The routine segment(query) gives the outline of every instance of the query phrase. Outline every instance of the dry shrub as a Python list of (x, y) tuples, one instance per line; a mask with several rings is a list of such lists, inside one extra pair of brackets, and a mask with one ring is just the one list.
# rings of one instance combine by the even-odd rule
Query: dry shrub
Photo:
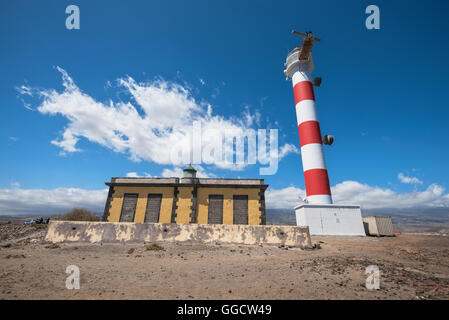
[(100, 221), (100, 216), (99, 216), (94, 213), (93, 213), (87, 209), (81, 208), (74, 208), (69, 212), (64, 214), (60, 214), (52, 217), (53, 220), (75, 221)]
[(152, 244), (147, 244), (145, 247), (145, 251), (157, 251), (164, 250), (164, 248), (156, 243), (150, 243)]
[(47, 228), (47, 224), (32, 224), (31, 227), (37, 229), (43, 229)]
[(57, 244), (55, 243), (54, 243), (51, 244), (44, 247), (50, 249), (56, 249), (61, 247)]

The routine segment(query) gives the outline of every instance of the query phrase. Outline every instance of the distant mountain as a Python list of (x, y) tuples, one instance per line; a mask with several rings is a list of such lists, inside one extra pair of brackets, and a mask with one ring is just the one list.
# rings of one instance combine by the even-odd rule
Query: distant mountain
[(294, 209), (266, 209), (266, 216), (267, 224), (286, 225), (296, 225), (296, 218)]
[[(412, 211), (405, 209), (388, 209), (362, 210), (362, 216), (369, 216), (373, 215), (384, 216), (391, 216), (395, 229), (399, 232), (405, 231), (410, 232), (432, 232), (447, 233), (449, 229), (449, 208), (432, 208), (430, 209), (415, 209)], [(266, 209), (267, 224), (284, 225), (296, 225), (296, 219), (294, 209)]]
[(418, 232), (429, 232), (448, 233), (449, 227), (449, 208), (442, 208), (418, 209), (414, 208), (413, 211), (405, 209), (383, 209), (382, 211), (376, 210), (362, 210), (362, 216), (375, 215), (391, 216), (394, 226), (397, 231)]
[[(362, 210), (362, 215), (365, 216), (375, 215), (384, 216), (392, 216), (393, 223), (396, 231), (399, 232), (432, 232), (445, 233), (449, 234), (449, 208), (432, 208), (430, 209), (415, 209), (412, 211), (404, 209), (388, 209), (366, 210)], [(266, 209), (267, 224), (276, 225), (296, 225), (296, 216), (293, 208), (291, 209)], [(0, 216), (0, 224), (8, 221), (15, 222), (22, 222), (29, 219), (31, 216), (24, 215), (22, 216)], [(42, 215), (45, 219), (47, 216)]]

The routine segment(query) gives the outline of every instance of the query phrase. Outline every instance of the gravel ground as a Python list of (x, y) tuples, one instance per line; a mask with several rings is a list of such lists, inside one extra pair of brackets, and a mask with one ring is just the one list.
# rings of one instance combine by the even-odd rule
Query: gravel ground
[[(316, 236), (312, 237), (313, 243), (318, 244), (321, 249), (307, 250), (266, 246), (210, 245), (194, 245), (167, 243), (159, 243), (163, 250), (145, 250), (145, 244), (65, 244), (53, 245), (44, 242), (45, 227), (10, 224), (0, 226), (0, 299), (449, 299), (449, 238), (442, 236), (407, 234), (396, 237), (377, 238)], [(365, 271), (368, 265), (378, 265), (380, 272), (380, 290), (368, 290), (365, 285), (366, 278)], [(69, 265), (79, 266), (81, 278), (79, 290), (67, 290), (65, 284), (68, 275), (64, 272)]]

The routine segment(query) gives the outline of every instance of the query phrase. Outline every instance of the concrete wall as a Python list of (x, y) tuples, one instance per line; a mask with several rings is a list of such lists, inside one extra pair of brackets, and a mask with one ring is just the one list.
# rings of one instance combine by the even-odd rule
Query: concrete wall
[(206, 224), (163, 224), (159, 223), (93, 222), (50, 221), (45, 239), (51, 242), (82, 242), (95, 243), (134, 242), (164, 242), (213, 243), (217, 241), (221, 243), (255, 245), (259, 244), (272, 245), (283, 245), (304, 248), (311, 248), (311, 241), (308, 227), (298, 226), (265, 226)]

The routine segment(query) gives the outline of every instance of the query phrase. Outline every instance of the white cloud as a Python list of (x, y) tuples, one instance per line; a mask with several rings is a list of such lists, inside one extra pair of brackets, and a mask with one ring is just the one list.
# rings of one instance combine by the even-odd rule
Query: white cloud
[(24, 85), (23, 85), (19, 87), (16, 87), (16, 89), (20, 94), (25, 95), (32, 96), (33, 94), (32, 90), (28, 87)]
[(245, 120), (245, 122), (247, 126), (251, 126), (253, 123), (255, 119), (255, 116), (251, 114), (249, 110), (249, 106), (247, 105), (245, 105), (243, 116)]
[(247, 127), (251, 127), (254, 123), (258, 126), (260, 126), (261, 116), (260, 112), (257, 109), (254, 113), (254, 114), (251, 113), (248, 105), (245, 105), (243, 114), (244, 122), (245, 123)]
[[(183, 176), (183, 168), (181, 167), (174, 167), (171, 169), (167, 169), (169, 168), (164, 169), (161, 174), (162, 177), (175, 177), (179, 178)], [(204, 168), (201, 166), (197, 165), (193, 167), (197, 170), (197, 172), (196, 176), (199, 178), (208, 178), (215, 177), (215, 175), (206, 172)]]
[[(15, 87), (15, 88), (19, 93), (20, 95), (25, 96), (31, 96), (33, 95), (32, 90), (28, 87), (24, 85), (23, 85), (19, 87)], [(20, 98), (25, 108), (29, 110), (34, 111), (34, 110), (29, 103), (26, 103), (23, 98)]]
[[(203, 102), (199, 103), (192, 96), (187, 87), (161, 79), (145, 83), (137, 83), (133, 78), (129, 77), (118, 80), (118, 86), (123, 94), (123, 89), (132, 96), (130, 101), (109, 102), (105, 103), (96, 100), (79, 89), (66, 71), (61, 68), (56, 68), (62, 75), (64, 89), (61, 93), (53, 89), (40, 89), (23, 86), (16, 88), (22, 96), (37, 96), (43, 100), (37, 109), (41, 114), (55, 115), (59, 114), (66, 118), (68, 122), (61, 135), (50, 142), (61, 149), (61, 155), (82, 151), (79, 147), (79, 141), (83, 138), (119, 153), (127, 154), (134, 161), (144, 160), (163, 165), (171, 164), (179, 165), (171, 161), (171, 151), (174, 146), (182, 146), (184, 154), (191, 154), (192, 148), (192, 140), (191, 133), (193, 123), (201, 123), (202, 133), (211, 130), (219, 130), (223, 135), (227, 131), (242, 132), (249, 128), (253, 123), (259, 121), (260, 114), (251, 115), (248, 110), (243, 116), (227, 118), (214, 114), (212, 106)], [(203, 137), (202, 144), (207, 145), (216, 143), (213, 136)], [(216, 163), (218, 167), (228, 167), (228, 164)], [(233, 169), (241, 169), (238, 165)]]
[(128, 172), (126, 175), (126, 177), (139, 177), (139, 175), (135, 172)]
[(298, 148), (295, 145), (291, 144), (285, 144), (280, 148), (279, 155), (279, 161), (283, 158), (290, 153), (300, 154), (300, 152)]
[(302, 200), (305, 196), (305, 191), (295, 187), (292, 186), (281, 189), (274, 189), (270, 187), (265, 193), (266, 205), (267, 209), (291, 209), (298, 205), (298, 204), (303, 203)]
[(126, 175), (126, 177), (152, 177), (149, 173), (145, 172), (143, 173), (145, 174), (141, 175), (136, 172), (128, 172)]
[(96, 190), (90, 190), (75, 188), (38, 189), (26, 189), (15, 188), (11, 189), (0, 189), (0, 215), (39, 215), (46, 216), (66, 212), (75, 207), (81, 207), (86, 208), (94, 212), (102, 214), (107, 196), (108, 189)]
[(175, 167), (171, 169), (166, 168), (164, 169), (163, 170), (161, 174), (162, 177), (178, 177), (176, 178), (182, 177), (183, 173), (183, 169), (180, 167)]
[(409, 208), (449, 207), (448, 194), (444, 195), (445, 188), (437, 184), (432, 184), (423, 191), (415, 191), (407, 193), (399, 193), (387, 188), (374, 187), (354, 181), (346, 181), (336, 185), (332, 190), (335, 194), (335, 201), (342, 203), (346, 202), (361, 203), (366, 209), (377, 208), (398, 208), (402, 209)]
[(405, 176), (404, 174), (400, 173), (398, 175), (398, 179), (401, 180), (399, 181), (405, 184), (418, 184), (422, 185), (423, 183), (422, 181), (415, 177), (413, 177)]
[(213, 92), (211, 96), (214, 100), (220, 93), (220, 89), (219, 87), (215, 87), (213, 90)]
[(108, 79), (105, 84), (104, 88), (107, 89), (112, 87), (112, 84)]
[[(449, 194), (444, 194), (445, 190), (442, 186), (435, 184), (430, 185), (425, 191), (415, 191), (407, 193), (399, 193), (387, 188), (374, 187), (354, 181), (346, 181), (336, 185), (331, 188), (334, 203), (349, 204), (358, 204), (362, 206), (362, 209), (406, 209), (429, 208), (449, 208)], [(305, 197), (305, 190), (291, 186), (283, 189), (268, 189), (266, 193), (266, 198), (267, 208), (292, 208), (302, 202), (301, 199)]]
[(204, 86), (206, 84), (204, 80), (201, 78), (199, 80), (202, 86)]

